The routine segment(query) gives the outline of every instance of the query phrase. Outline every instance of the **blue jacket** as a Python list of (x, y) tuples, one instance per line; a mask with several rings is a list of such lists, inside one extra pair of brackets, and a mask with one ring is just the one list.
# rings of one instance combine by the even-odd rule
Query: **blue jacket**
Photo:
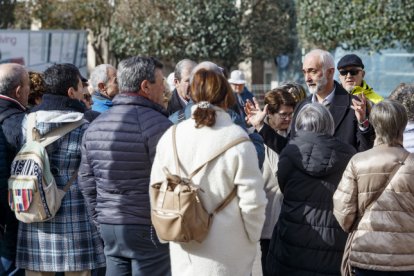
[(85, 133), (82, 144), (82, 157), (79, 172), (79, 184), (95, 224), (140, 224), (147, 225), (151, 224), (149, 196), (149, 185), (151, 168), (159, 138), (172, 124), (168, 119), (164, 108), (143, 97), (133, 94), (126, 95), (121, 93), (114, 98), (113, 102), (114, 106), (94, 120)]
[(240, 94), (236, 93), (234, 93), (234, 95), (236, 99), (236, 104), (232, 107), (230, 108), (233, 109), (240, 117), (245, 118), (246, 116), (246, 114), (244, 110), (244, 107), (248, 99), (249, 100), (252, 102), (253, 102), (253, 98), (254, 96), (245, 86), (243, 90)]
[[(263, 139), (258, 133), (254, 132), (249, 134), (249, 137), (253, 143), (255, 147), (257, 154), (259, 162), (259, 166), (261, 169), (265, 158), (265, 152)], [(186, 105), (185, 109), (178, 111), (169, 116), (169, 120), (175, 124), (180, 122), (191, 117), (191, 107), (195, 104), (190, 100), (188, 104)], [(230, 116), (233, 122), (241, 127), (247, 131), (246, 125), (239, 115), (233, 109), (228, 109), (227, 112)]]
[(92, 108), (93, 111), (96, 111), (101, 113), (106, 111), (112, 107), (113, 106), (113, 102), (109, 99), (105, 97), (100, 93), (98, 92), (94, 92), (92, 96), (93, 103)]

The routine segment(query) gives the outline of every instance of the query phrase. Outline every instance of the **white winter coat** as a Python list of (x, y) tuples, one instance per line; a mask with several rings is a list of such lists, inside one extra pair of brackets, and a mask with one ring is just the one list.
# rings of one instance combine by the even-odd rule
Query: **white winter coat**
[[(208, 236), (203, 242), (178, 243), (170, 242), (170, 248), (172, 275), (250, 275), (265, 217), (266, 198), (263, 188), (263, 179), (259, 169), (256, 151), (251, 142), (243, 142), (230, 149), (209, 164), (193, 178), (193, 182), (200, 185), (205, 192), (200, 194), (205, 207), (208, 212), (212, 212), (232, 190), (237, 185), (237, 197), (223, 210), (215, 216)], [(215, 126), (209, 127), (195, 128), (195, 121), (191, 118), (178, 125), (176, 135), (178, 156), (181, 164), (182, 176), (186, 176), (211, 157), (214, 152), (232, 141), (241, 137), (248, 137), (247, 133), (240, 127), (232, 123), (230, 116), (222, 109), (214, 107), (217, 113)], [(163, 181), (165, 177), (162, 169), (165, 165), (173, 174), (175, 170), (172, 142), (172, 129), (170, 128), (159, 141), (151, 174), (151, 184)], [(193, 106), (193, 112), (197, 106)]]

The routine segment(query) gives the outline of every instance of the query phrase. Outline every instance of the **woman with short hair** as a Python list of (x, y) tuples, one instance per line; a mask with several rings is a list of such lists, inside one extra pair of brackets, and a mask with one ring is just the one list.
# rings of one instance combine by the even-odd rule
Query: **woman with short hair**
[(414, 172), (413, 156), (403, 146), (403, 133), (407, 123), (407, 114), (405, 108), (398, 101), (384, 100), (374, 106), (370, 115), (370, 122), (375, 130), (376, 136), (374, 147), (367, 151), (356, 154), (348, 164), (337, 190), (334, 195), (334, 214), (342, 228), (347, 232), (353, 232), (348, 243), (350, 251), (347, 263), (354, 269), (357, 276), (378, 275), (414, 275), (414, 188), (413, 184)]
[[(280, 212), (283, 200), (283, 196), (280, 190), (277, 179), (279, 155), (270, 148), (265, 145), (265, 159), (262, 167), (264, 182), (264, 188), (268, 202), (266, 209), (266, 217), (262, 232), (260, 243), (261, 247), (261, 261), (263, 274), (266, 275), (266, 259), (273, 230), (277, 222)], [(290, 126), (293, 113), (296, 102), (292, 95), (283, 87), (279, 87), (267, 92), (265, 95), (264, 101), (267, 106), (267, 114), (265, 121), (277, 133), (285, 137), (287, 136), (287, 131)]]
[(268, 275), (295, 275), (299, 276), (314, 275), (340, 275), (340, 266), (347, 235), (340, 227), (332, 213), (333, 209), (332, 197), (341, 178), (343, 172), (349, 160), (356, 151), (353, 147), (342, 142), (333, 137), (334, 129), (334, 124), (332, 116), (326, 107), (318, 103), (312, 103), (304, 106), (298, 113), (295, 125), (297, 134), (283, 150), (279, 156), (278, 175), (279, 186), (284, 196), (281, 212), (271, 240), (267, 261), (267, 269)]

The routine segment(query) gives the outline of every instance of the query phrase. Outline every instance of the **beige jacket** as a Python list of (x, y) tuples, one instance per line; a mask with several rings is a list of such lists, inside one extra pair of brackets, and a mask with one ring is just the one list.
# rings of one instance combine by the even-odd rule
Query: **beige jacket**
[[(352, 231), (353, 225), (362, 216), (351, 244), (350, 262), (352, 266), (364, 269), (383, 271), (405, 271), (414, 270), (414, 163), (412, 159), (404, 163), (391, 181), (383, 191), (389, 176), (393, 169), (404, 157), (405, 149), (398, 147), (390, 147), (386, 145), (379, 145), (370, 150), (356, 154), (350, 161), (334, 196), (334, 214), (342, 228), (348, 232)], [(367, 211), (365, 208), (375, 201)], [(382, 192), (379, 198), (377, 192)]]

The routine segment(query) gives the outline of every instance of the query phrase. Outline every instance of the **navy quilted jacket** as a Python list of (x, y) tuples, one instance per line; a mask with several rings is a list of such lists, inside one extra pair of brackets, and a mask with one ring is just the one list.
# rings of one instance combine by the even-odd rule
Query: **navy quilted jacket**
[(159, 138), (173, 124), (168, 120), (166, 111), (160, 106), (140, 96), (133, 94), (120, 94), (113, 99), (113, 107), (101, 115), (91, 123), (83, 138), (82, 147), (82, 158), (79, 173), (79, 185), (96, 224), (151, 224), (149, 196), (148, 191), (151, 168)]

